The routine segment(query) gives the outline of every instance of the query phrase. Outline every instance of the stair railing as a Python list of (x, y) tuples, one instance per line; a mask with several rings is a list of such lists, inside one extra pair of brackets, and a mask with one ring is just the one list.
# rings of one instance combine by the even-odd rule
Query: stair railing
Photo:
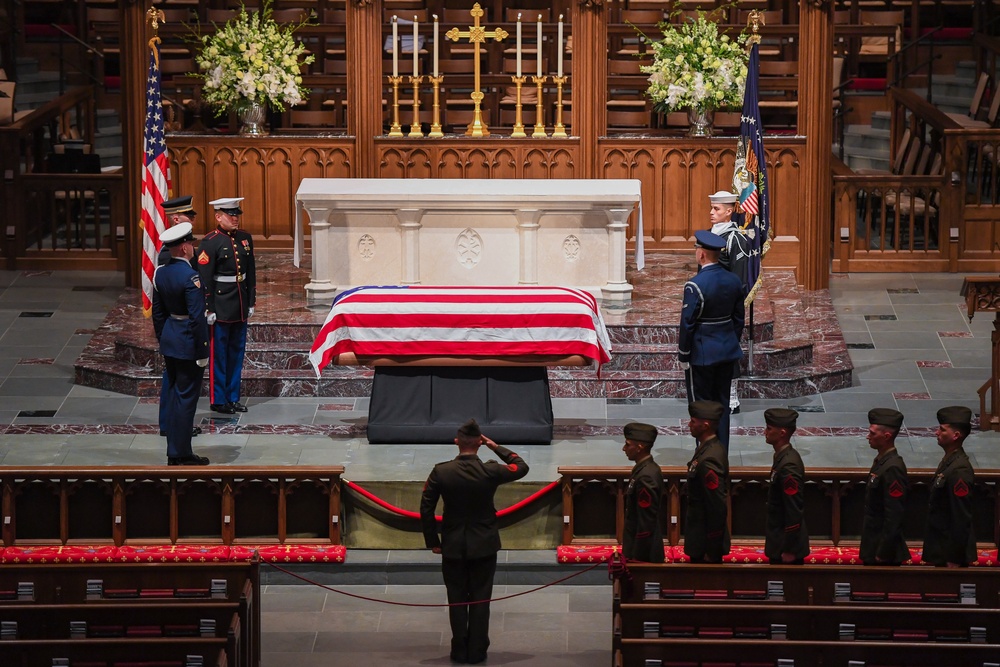
[[(905, 82), (908, 77), (918, 72), (925, 67), (927, 68), (927, 101), (932, 103), (933, 87), (933, 62), (942, 58), (941, 54), (935, 55), (935, 43), (932, 37), (944, 27), (938, 26), (929, 32), (906, 44), (887, 59), (894, 65), (889, 69), (895, 74), (893, 80), (889, 82), (889, 87), (905, 87)], [(929, 45), (930, 55), (926, 60), (917, 62), (911, 67), (906, 67), (906, 60), (909, 52), (918, 53), (916, 49), (923, 45)]]
[[(98, 71), (97, 63), (105, 59), (104, 54), (99, 51), (80, 39), (57, 24), (50, 22), (50, 27), (57, 31), (61, 35), (58, 42), (59, 78), (59, 95), (64, 94), (65, 90), (66, 72), (64, 68), (67, 64), (64, 54), (64, 43), (63, 36), (74, 42), (92, 56), (96, 58), (90, 61), (94, 63), (92, 70)], [(92, 72), (88, 72), (79, 67), (73, 67), (74, 71), (87, 77), (95, 85), (101, 86), (104, 84), (97, 75)]]

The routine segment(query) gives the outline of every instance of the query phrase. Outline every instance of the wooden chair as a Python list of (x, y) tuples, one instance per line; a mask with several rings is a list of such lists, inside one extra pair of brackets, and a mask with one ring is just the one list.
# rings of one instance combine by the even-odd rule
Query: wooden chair
[(951, 113), (946, 113), (947, 116), (961, 125), (965, 126), (964, 123), (971, 120), (977, 119), (989, 80), (989, 76), (986, 72), (982, 72), (979, 77), (977, 83), (967, 114)]
[(895, 37), (881, 36), (862, 37), (859, 56), (869, 56), (886, 57), (898, 51), (901, 47), (904, 11), (879, 11), (861, 10), (859, 14), (859, 20), (862, 25), (891, 26), (895, 27)]
[(527, 23), (533, 23), (537, 21), (539, 15), (541, 15), (543, 23), (550, 23), (552, 20), (552, 9), (547, 8), (505, 8), (505, 21), (509, 23), (516, 23), (518, 14), (522, 15), (522, 31), (526, 30)]
[(290, 127), (334, 127), (338, 126), (336, 114), (335, 110), (296, 110), (294, 109), (289, 111), (289, 123)]

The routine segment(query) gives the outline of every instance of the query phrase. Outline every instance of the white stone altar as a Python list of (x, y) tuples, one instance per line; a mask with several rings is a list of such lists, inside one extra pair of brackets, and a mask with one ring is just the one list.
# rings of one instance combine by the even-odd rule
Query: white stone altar
[(295, 262), (299, 266), (303, 245), (303, 212), (308, 214), (312, 251), (311, 281), (305, 287), (310, 300), (330, 300), (339, 292), (359, 285), (555, 285), (581, 288), (608, 302), (630, 302), (632, 287), (627, 281), (625, 268), (627, 220), (639, 203), (636, 266), (643, 268), (640, 180), (562, 180), (338, 179), (303, 178), (296, 195)]

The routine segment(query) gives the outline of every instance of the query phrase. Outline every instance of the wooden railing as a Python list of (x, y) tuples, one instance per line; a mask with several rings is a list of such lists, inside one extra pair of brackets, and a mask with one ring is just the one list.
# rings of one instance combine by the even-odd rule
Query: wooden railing
[(267, 544), (340, 545), (340, 478), (343, 466), (321, 467), (267, 468), (234, 467), (199, 469), (169, 467), (155, 468), (86, 468), (52, 467), (30, 469), (4, 468), (0, 473), (3, 515), (2, 546), (89, 544), (100, 545), (195, 543), (205, 545)]
[[(624, 497), (630, 473), (629, 467), (560, 466), (557, 470), (562, 477), (563, 517), (563, 545), (621, 543), (624, 520)], [(813, 545), (858, 541), (861, 531), (865, 486), (869, 473), (863, 469), (817, 469), (806, 470), (805, 499), (805, 522)], [(730, 522), (733, 541), (763, 542), (767, 490), (770, 468), (731, 468)], [(977, 471), (974, 495), (974, 533), (981, 544), (1000, 545), (1000, 528), (997, 523), (1000, 473)], [(665, 542), (673, 546), (679, 544), (682, 535), (686, 495), (687, 469), (680, 467), (661, 467), (667, 492), (663, 501)], [(912, 546), (918, 542), (923, 531), (928, 489), (934, 478), (933, 470), (913, 469), (908, 472), (911, 489), (904, 531)]]

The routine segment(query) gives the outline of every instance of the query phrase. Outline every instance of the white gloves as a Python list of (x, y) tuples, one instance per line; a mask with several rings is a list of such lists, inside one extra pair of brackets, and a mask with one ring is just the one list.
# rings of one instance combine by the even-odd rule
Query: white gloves
[(248, 318), (253, 316), (255, 311), (254, 307), (250, 307), (248, 311)]
[(199, 367), (203, 368), (207, 367), (209, 360), (208, 358), (204, 358), (202, 359), (198, 359), (196, 362)]
[(682, 370), (687, 371), (690, 367), (690, 366), (689, 362), (680, 362), (680, 366)]
[(207, 315), (207, 324), (211, 326), (215, 324), (217, 317), (215, 313), (213, 312), (208, 312)]

